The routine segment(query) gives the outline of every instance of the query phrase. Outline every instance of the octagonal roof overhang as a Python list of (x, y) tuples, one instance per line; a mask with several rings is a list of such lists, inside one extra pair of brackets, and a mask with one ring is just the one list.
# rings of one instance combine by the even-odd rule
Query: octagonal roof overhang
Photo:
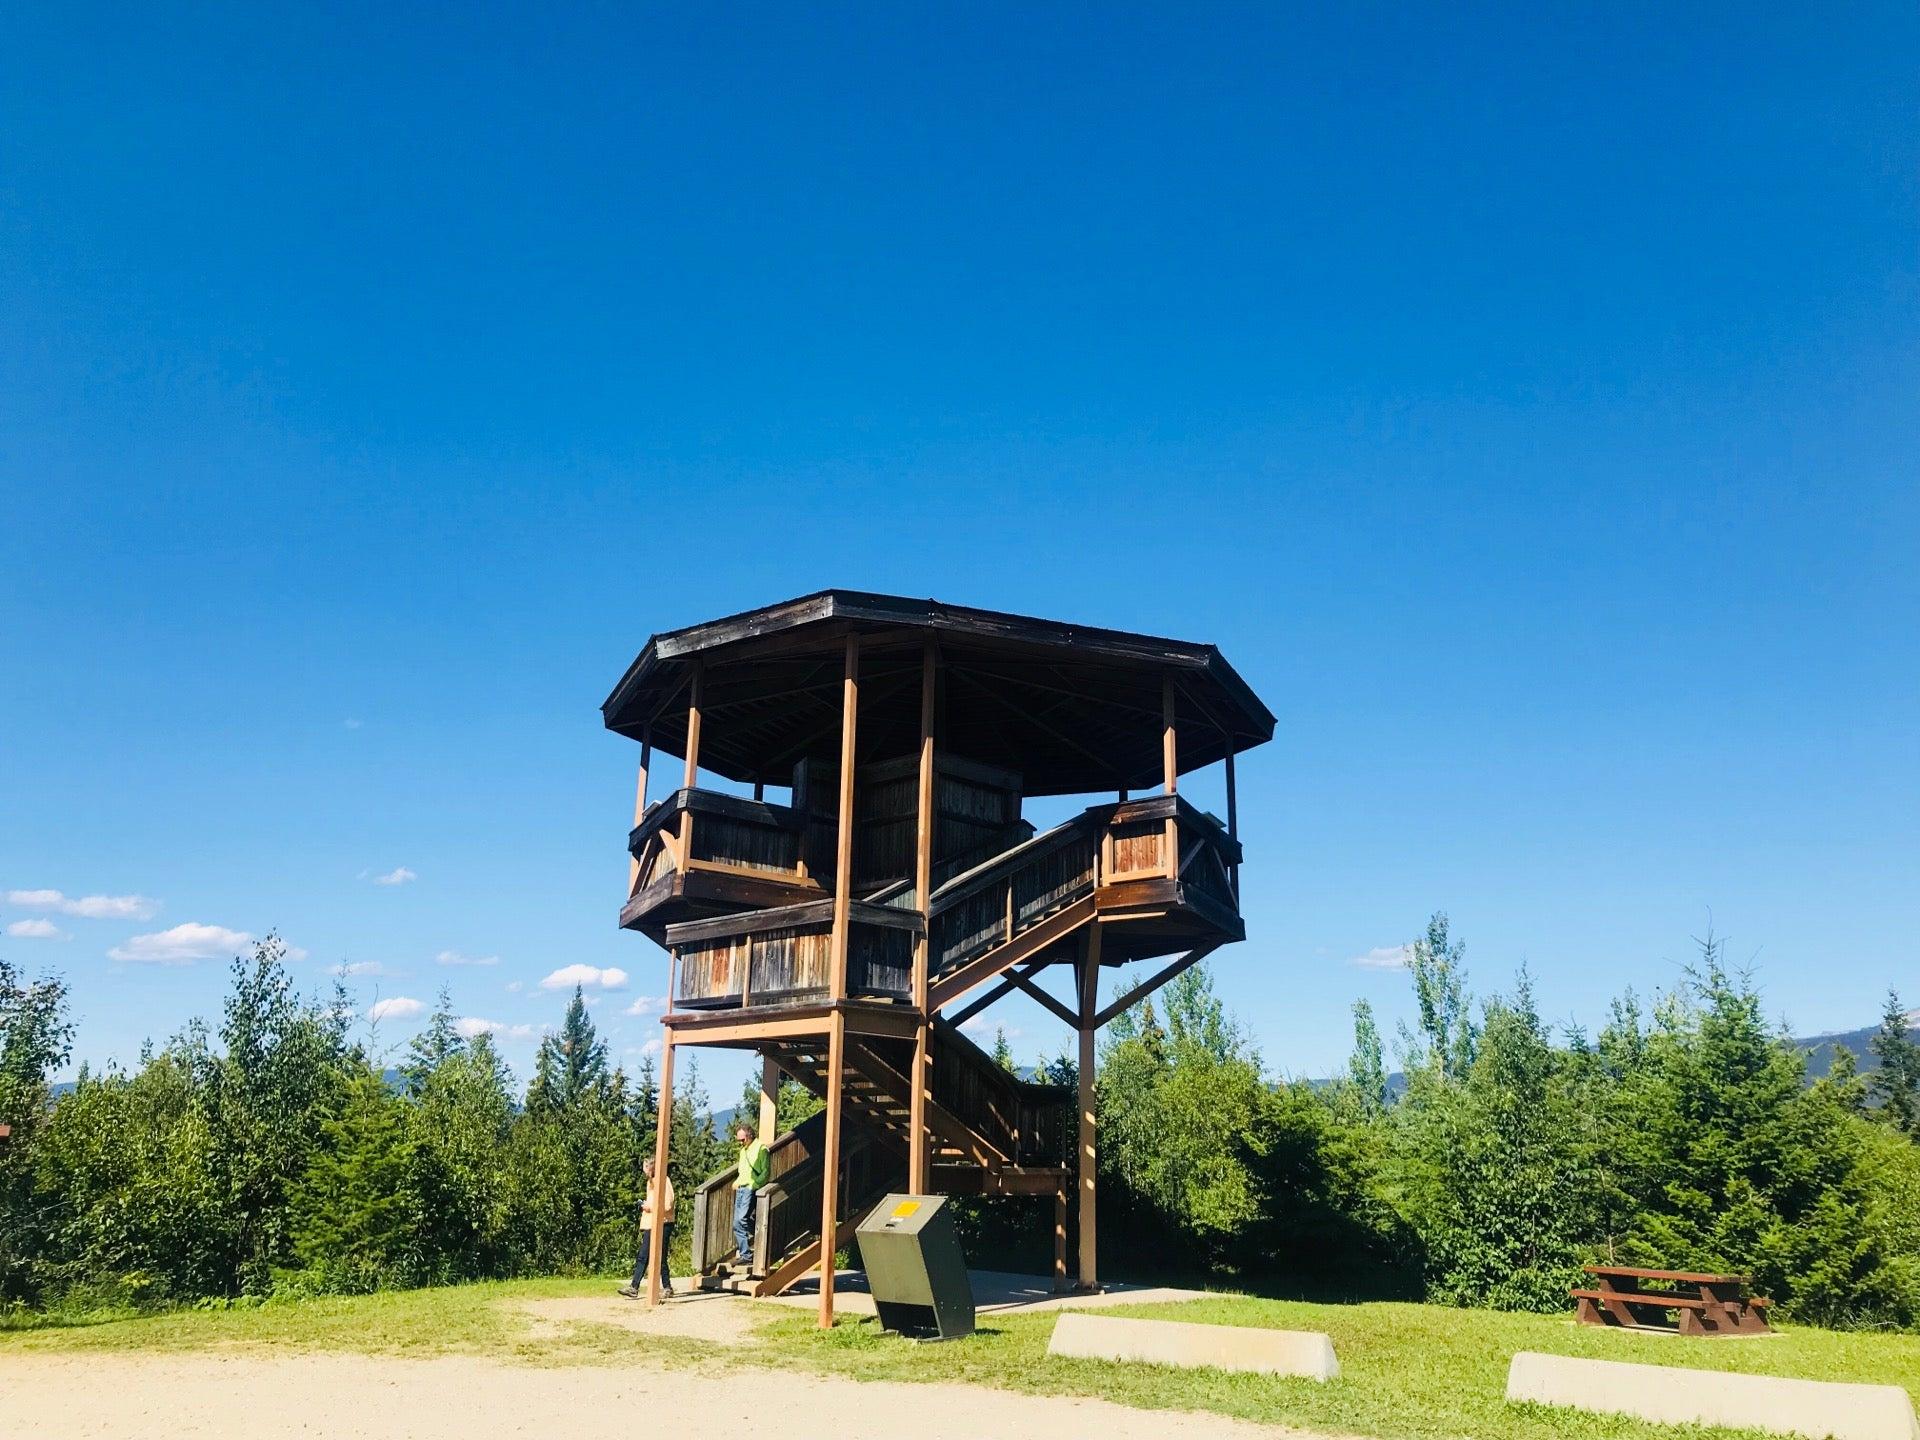
[(651, 637), (601, 708), (607, 728), (684, 756), (693, 671), (702, 670), (701, 768), (736, 781), (786, 784), (797, 759), (837, 754), (845, 639), (860, 634), (858, 749), (862, 763), (913, 753), (919, 741), (921, 661), (930, 637), (937, 648), (941, 677), (936, 731), (943, 751), (1020, 772), (1028, 795), (1071, 794), (1156, 786), (1162, 779), (1162, 686), (1170, 677), (1175, 690), (1177, 767), (1182, 774), (1270, 740), (1275, 717), (1214, 646), (894, 596), (830, 590)]

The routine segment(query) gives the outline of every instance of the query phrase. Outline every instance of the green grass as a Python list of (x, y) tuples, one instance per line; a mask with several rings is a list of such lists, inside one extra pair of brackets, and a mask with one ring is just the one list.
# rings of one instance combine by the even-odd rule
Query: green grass
[(148, 1315), (111, 1310), (40, 1317), (20, 1314), (0, 1323), (0, 1354), (47, 1352), (179, 1352), (232, 1349), (330, 1351), (416, 1358), (448, 1354), (490, 1355), (515, 1363), (708, 1364), (713, 1358), (709, 1347), (671, 1337), (639, 1337), (619, 1327), (581, 1324), (543, 1326), (517, 1307), (519, 1301), (610, 1294), (610, 1280), (540, 1279), (346, 1296), (189, 1308)]
[(1332, 1337), (1343, 1374), (1332, 1382), (1060, 1359), (1045, 1355), (1052, 1316), (985, 1317), (980, 1335), (967, 1343), (917, 1346), (880, 1333), (871, 1322), (844, 1320), (830, 1334), (814, 1330), (805, 1317), (781, 1318), (762, 1333), (795, 1366), (874, 1379), (959, 1381), (1039, 1393), (1099, 1396), (1142, 1408), (1202, 1410), (1263, 1422), (1398, 1440), (1470, 1436), (1478, 1440), (1544, 1440), (1569, 1436), (1632, 1440), (1742, 1433), (1687, 1426), (1686, 1431), (1618, 1418), (1504, 1403), (1507, 1362), (1519, 1350), (1807, 1378), (1901, 1384), (1920, 1400), (1920, 1337), (1789, 1330), (1767, 1339), (1695, 1341), (1578, 1327), (1566, 1319), (1393, 1303), (1330, 1305), (1222, 1296), (1184, 1304), (1119, 1307), (1105, 1313), (1226, 1324), (1327, 1331)]
[[(1579, 1328), (1566, 1319), (1391, 1303), (1339, 1305), (1220, 1296), (1183, 1304), (1122, 1307), (1110, 1312), (1224, 1324), (1324, 1330), (1333, 1336), (1343, 1375), (1332, 1383), (1051, 1358), (1045, 1352), (1053, 1315), (984, 1316), (979, 1334), (964, 1342), (919, 1346), (882, 1333), (872, 1321), (846, 1316), (830, 1333), (817, 1330), (810, 1310), (762, 1307), (756, 1344), (734, 1350), (639, 1335), (609, 1325), (536, 1327), (513, 1303), (537, 1298), (606, 1294), (606, 1280), (543, 1280), (116, 1318), (0, 1332), (0, 1353), (55, 1350), (188, 1350), (240, 1347), (340, 1350), (382, 1355), (481, 1354), (520, 1364), (662, 1364), (716, 1372), (766, 1366), (874, 1380), (965, 1383), (1031, 1393), (1097, 1396), (1141, 1408), (1194, 1410), (1383, 1440), (1567, 1440), (1671, 1440), (1679, 1431), (1624, 1419), (1506, 1405), (1502, 1398), (1508, 1359), (1523, 1350), (1797, 1377), (1902, 1384), (1920, 1400), (1920, 1336), (1828, 1332), (1793, 1328), (1767, 1340), (1695, 1340)], [(1693, 1436), (1736, 1434), (1692, 1429)]]

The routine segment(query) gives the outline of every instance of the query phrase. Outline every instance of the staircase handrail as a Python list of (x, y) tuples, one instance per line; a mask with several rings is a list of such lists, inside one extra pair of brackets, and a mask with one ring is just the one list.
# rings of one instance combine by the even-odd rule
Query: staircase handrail
[(935, 889), (930, 906), (930, 914), (937, 915), (983, 888), (1005, 878), (1008, 871), (1017, 869), (1105, 824), (1114, 807), (1103, 805), (1090, 808), (1007, 850), (990, 857)]

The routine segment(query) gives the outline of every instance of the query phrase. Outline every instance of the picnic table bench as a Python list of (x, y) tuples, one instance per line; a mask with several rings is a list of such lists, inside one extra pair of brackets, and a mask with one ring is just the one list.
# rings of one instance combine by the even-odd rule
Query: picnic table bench
[(1687, 1335), (1768, 1334), (1766, 1311), (1772, 1301), (1747, 1294), (1748, 1278), (1741, 1276), (1590, 1265), (1582, 1268), (1595, 1279), (1594, 1289), (1576, 1288), (1569, 1293), (1577, 1302), (1577, 1320), (1585, 1324), (1678, 1332)]

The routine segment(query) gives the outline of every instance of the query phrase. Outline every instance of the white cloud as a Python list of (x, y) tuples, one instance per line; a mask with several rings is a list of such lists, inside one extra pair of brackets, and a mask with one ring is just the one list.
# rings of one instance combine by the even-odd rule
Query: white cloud
[(1395, 946), (1376, 947), (1365, 954), (1351, 958), (1348, 963), (1361, 968), (1388, 970), (1407, 968), (1411, 957), (1411, 945), (1404, 944)]
[(405, 866), (399, 866), (392, 870), (372, 877), (374, 884), (387, 887), (401, 886), (414, 881), (418, 878), (417, 873)]
[(545, 1027), (528, 1024), (509, 1024), (479, 1017), (461, 1017), (454, 1022), (455, 1031), (469, 1040), (483, 1034), (497, 1035), (510, 1040), (529, 1040), (537, 1038)]
[(990, 1019), (984, 1014), (978, 1014), (961, 1023), (960, 1030), (970, 1035), (991, 1037), (1004, 1030), (1005, 1036), (1009, 1043), (1022, 1038), (1023, 1032), (1017, 1027), (1006, 1027), (996, 1020)]
[(623, 989), (629, 979), (627, 972), (614, 966), (602, 969), (583, 964), (572, 964), (553, 971), (539, 983), (543, 989), (563, 989), (577, 986), (613, 990)]
[(5, 932), (8, 936), (20, 938), (63, 940), (71, 938), (68, 933), (62, 931), (50, 921), (43, 918), (34, 918), (11, 922), (6, 927)]
[(478, 957), (466, 955), (450, 949), (439, 952), (435, 958), (437, 964), (444, 966), (492, 966), (499, 964), (499, 957), (491, 955)]
[(46, 910), (78, 918), (147, 920), (157, 913), (159, 903), (142, 895), (69, 897), (55, 889), (9, 890), (6, 897), (9, 903), (20, 908)]
[(358, 717), (346, 717), (343, 722), (344, 728), (348, 730), (358, 730), (362, 728), (363, 723)]
[(424, 1002), (411, 997), (398, 996), (376, 1001), (367, 1011), (368, 1019), (376, 1022), (388, 1019), (407, 1019), (417, 1017), (425, 1011)]
[(664, 1012), (666, 1008), (666, 996), (638, 996), (622, 1013), (629, 1016), (643, 1017), (656, 1013)]
[(358, 976), (383, 976), (388, 973), (382, 963), (377, 961), (364, 961), (338, 964), (330, 968), (330, 973), (343, 978)]
[(518, 979), (508, 982), (505, 988), (509, 993), (519, 993), (524, 987), (524, 982)]
[[(215, 925), (187, 922), (164, 931), (135, 936), (108, 951), (109, 958), (123, 962), (169, 964), (187, 964), (196, 960), (236, 955), (252, 945), (254, 937), (250, 934)], [(289, 958), (301, 958), (306, 952), (289, 949)]]

